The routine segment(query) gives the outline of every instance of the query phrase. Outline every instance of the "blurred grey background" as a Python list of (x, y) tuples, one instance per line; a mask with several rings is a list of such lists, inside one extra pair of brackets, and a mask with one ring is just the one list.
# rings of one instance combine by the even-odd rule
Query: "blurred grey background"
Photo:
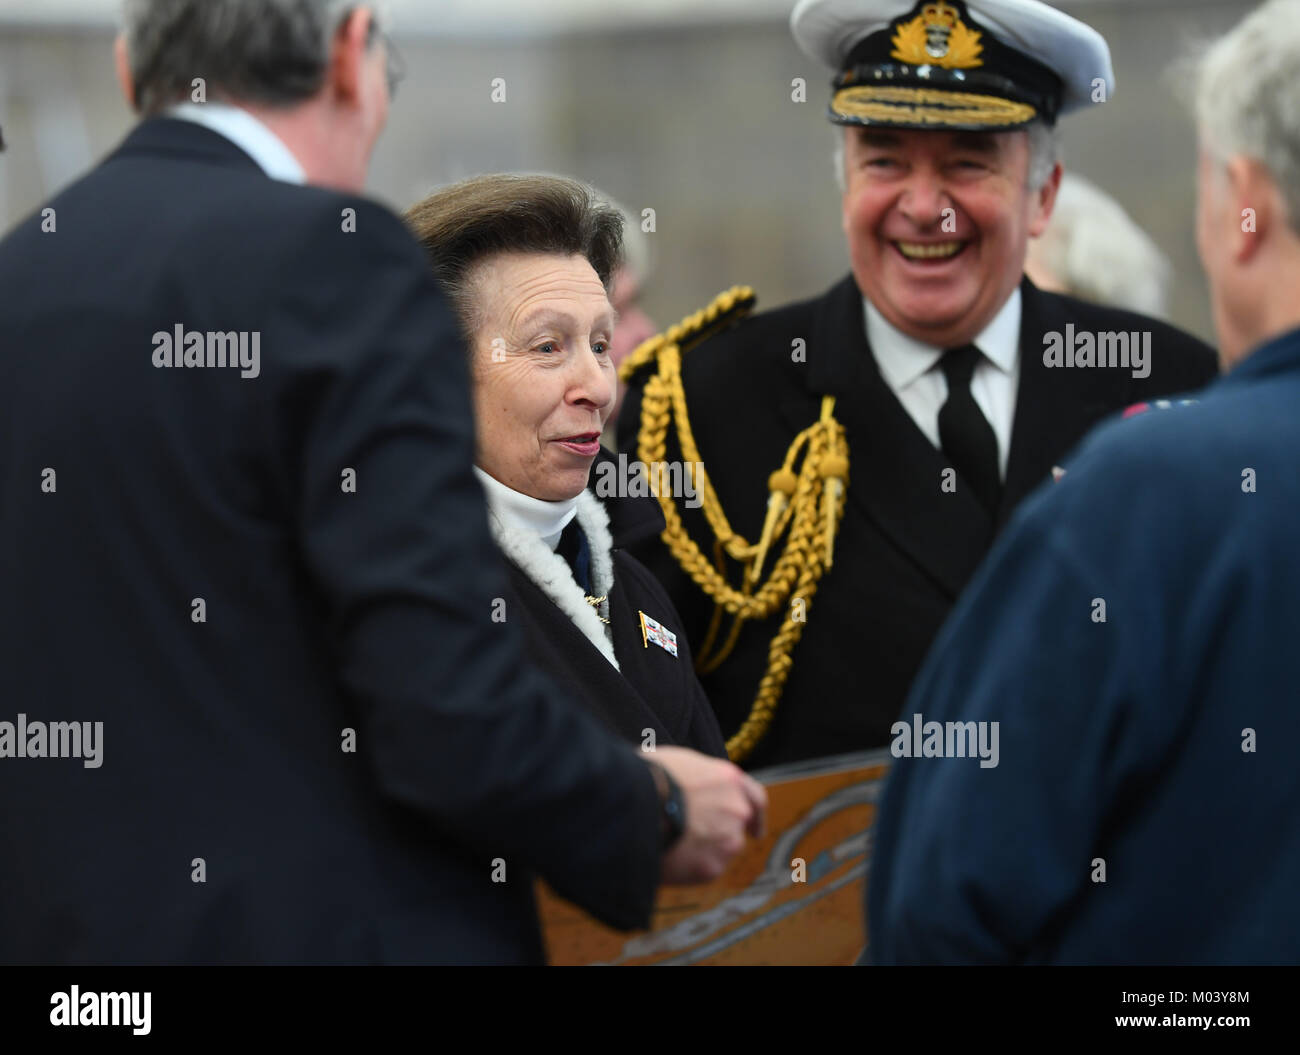
[[(661, 327), (676, 321), (735, 283), (751, 284), (765, 307), (817, 294), (848, 270), (831, 158), (834, 136), (824, 116), (830, 74), (797, 51), (787, 26), (794, 0), (382, 0), (376, 5), (405, 60), (408, 72), (371, 168), (371, 193), (399, 210), (438, 185), (482, 171), (541, 170), (570, 174), (593, 183), (636, 212), (653, 207), (657, 229), (650, 238), (655, 265), (642, 302)], [(1174, 82), (1167, 69), (1194, 41), (1215, 37), (1255, 5), (1251, 0), (1059, 0), (1055, 5), (1093, 25), (1109, 40), (1118, 89), (1107, 104), (1063, 120), (1067, 164), (1113, 194), (1168, 255), (1175, 267), (1169, 317), (1210, 340), (1212, 332), (1203, 276), (1197, 262), (1191, 221), (1194, 200), (1195, 139), (1185, 102), (1193, 86)], [(0, 125), (8, 148), (0, 156), (0, 230), (6, 230), (110, 151), (133, 123), (113, 75), (111, 47), (119, 9), (117, 0), (0, 0)], [(794, 78), (807, 81), (807, 102), (792, 102)], [(491, 100), (495, 78), (504, 79), (506, 101)]]

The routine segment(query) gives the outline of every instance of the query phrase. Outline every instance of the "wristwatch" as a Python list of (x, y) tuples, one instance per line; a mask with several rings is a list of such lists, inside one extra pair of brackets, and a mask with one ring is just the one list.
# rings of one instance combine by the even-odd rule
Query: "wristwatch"
[(651, 761), (650, 766), (660, 798), (660, 848), (664, 853), (671, 848), (683, 835), (686, 825), (686, 804), (681, 788), (664, 767)]

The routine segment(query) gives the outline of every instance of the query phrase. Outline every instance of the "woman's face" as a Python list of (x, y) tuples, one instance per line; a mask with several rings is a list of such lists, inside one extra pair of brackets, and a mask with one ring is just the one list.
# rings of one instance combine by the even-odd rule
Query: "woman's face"
[(476, 265), (470, 277), (481, 323), (473, 337), (471, 356), (479, 467), (509, 488), (542, 500), (561, 501), (575, 497), (586, 487), (590, 468), (599, 448), (599, 436), (616, 398), (615, 368), (608, 353), (615, 316), (598, 276), (584, 257), (533, 253), (504, 253), (490, 257)]

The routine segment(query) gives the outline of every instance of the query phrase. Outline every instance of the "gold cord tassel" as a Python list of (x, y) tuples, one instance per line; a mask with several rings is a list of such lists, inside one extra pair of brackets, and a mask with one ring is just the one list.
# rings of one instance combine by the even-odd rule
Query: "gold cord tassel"
[(751, 580), (758, 580), (761, 576), (761, 570), (772, 542), (776, 527), (782, 515), (788, 507), (790, 499), (797, 489), (798, 479), (787, 467), (770, 474), (769, 483), (770, 492), (766, 517), (750, 573)]

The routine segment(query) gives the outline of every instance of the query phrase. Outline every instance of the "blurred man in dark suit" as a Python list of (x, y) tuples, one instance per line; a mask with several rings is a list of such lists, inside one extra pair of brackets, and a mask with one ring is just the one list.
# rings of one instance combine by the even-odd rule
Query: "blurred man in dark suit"
[(712, 878), (761, 820), (762, 791), (729, 764), (669, 748), (647, 763), (605, 735), (522, 663), (518, 629), (494, 602), (506, 589), (473, 474), (470, 402), (457, 327), (413, 239), (394, 215), (358, 195), (393, 89), (391, 58), (369, 10), (327, 0), (134, 0), (117, 57), (126, 95), (146, 118), (107, 160), (0, 242), (0, 583), (0, 662), (6, 688), (0, 723), (0, 962), (535, 961), (543, 957), (530, 879), (535, 872), (611, 925), (646, 925), (657, 883)]

